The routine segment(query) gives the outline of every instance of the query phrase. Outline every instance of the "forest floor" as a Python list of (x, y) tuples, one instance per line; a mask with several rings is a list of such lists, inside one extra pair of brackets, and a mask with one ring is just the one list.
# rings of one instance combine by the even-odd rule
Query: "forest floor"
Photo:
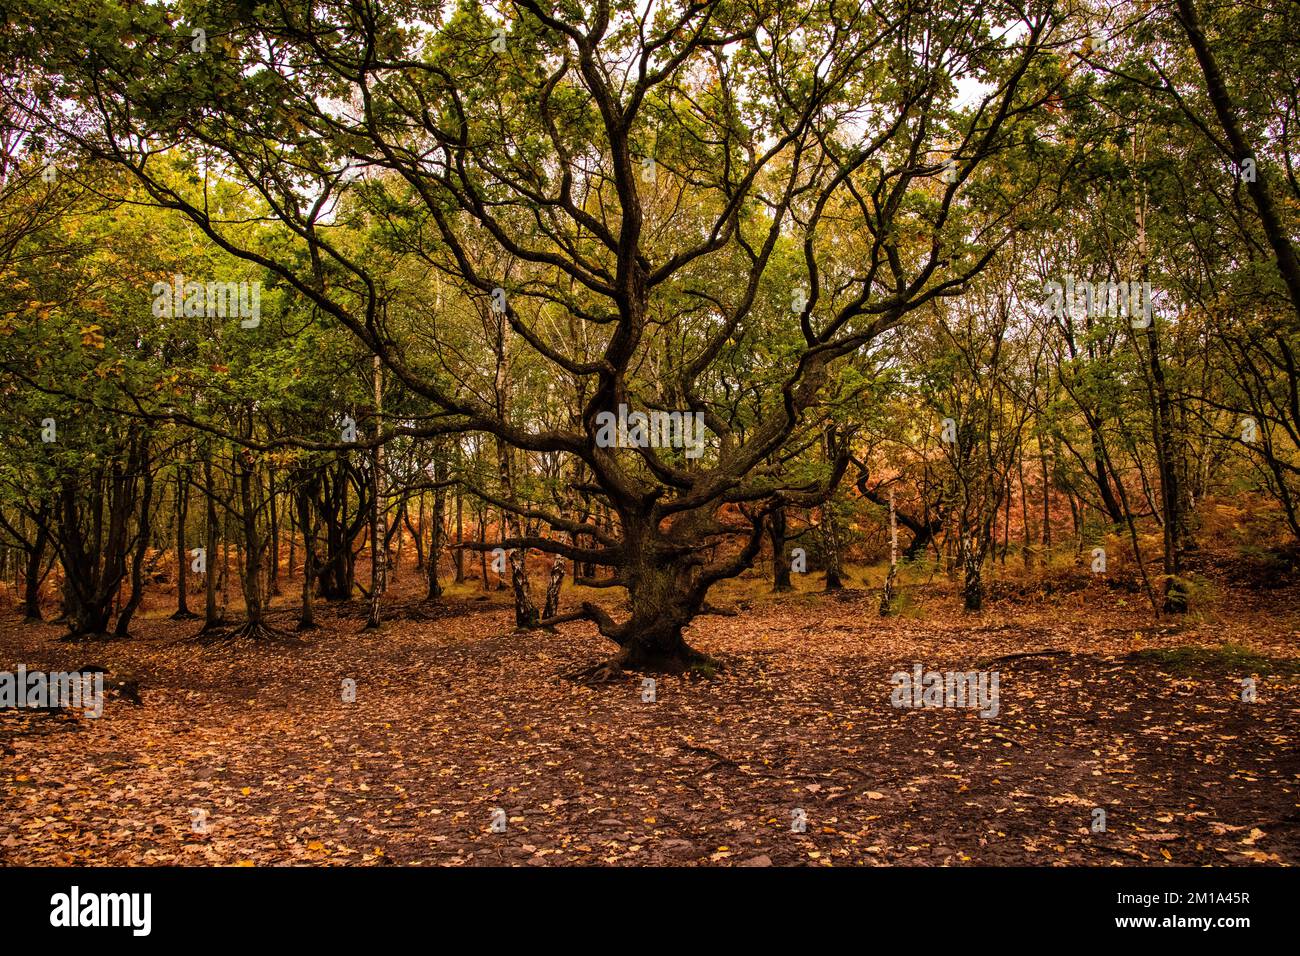
[[(24, 625), (9, 612), (0, 628), (0, 668), (67, 669), (92, 663), (140, 677), (142, 707), (110, 696), (101, 718), (0, 710), (0, 864), (657, 865), (1300, 864), (1300, 618), (1294, 589), (1220, 593), (1212, 609), (1183, 620), (1154, 620), (1139, 596), (1087, 583), (1051, 593), (1008, 586), (982, 615), (961, 615), (947, 583), (911, 586), (902, 615), (881, 620), (874, 591), (768, 597), (760, 579), (722, 590), (713, 603), (738, 615), (699, 617), (687, 639), (724, 664), (714, 677), (657, 676), (653, 703), (645, 700), (641, 675), (593, 689), (558, 677), (613, 650), (583, 621), (548, 632), (515, 633), (502, 593), (475, 600), (467, 589), (437, 608), (393, 605), (381, 631), (362, 631), (364, 607), (319, 607), (322, 625), (302, 646), (195, 643), (196, 624), (149, 614), (128, 641), (68, 645), (55, 624)], [(920, 662), (926, 670), (997, 670), (1001, 710), (988, 720), (971, 710), (894, 708), (889, 677)], [(289, 594), (275, 617), (286, 628), (294, 620)], [(1257, 700), (1242, 702), (1242, 678), (1256, 679)], [(356, 702), (342, 701), (342, 682), (356, 680)], [(1092, 832), (1097, 808), (1105, 810), (1106, 832)], [(504, 810), (505, 832), (492, 832), (496, 810)]]

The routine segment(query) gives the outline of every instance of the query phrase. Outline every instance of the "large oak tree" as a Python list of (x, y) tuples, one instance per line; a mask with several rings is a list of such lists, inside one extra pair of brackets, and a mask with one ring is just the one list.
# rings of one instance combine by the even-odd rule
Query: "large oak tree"
[[(822, 501), (841, 476), (852, 449), (841, 441), (818, 479), (786, 467), (824, 426), (822, 403), (841, 371), (935, 297), (957, 294), (1044, 205), (1038, 193), (1050, 165), (1031, 161), (1049, 114), (1042, 108), (1061, 81), (1059, 17), (1052, 3), (970, 2), (508, 2), (493, 12), (466, 5), (293, 0), (273, 3), (41, 4), (41, 28), (11, 41), (41, 63), (54, 85), (43, 120), (86, 156), (128, 168), (159, 205), (187, 217), (225, 250), (262, 266), (377, 355), (400, 384), (429, 403), (411, 433), (486, 432), (511, 450), (564, 456), (577, 463), (581, 492), (601, 499), (619, 519), (612, 530), (503, 493), (495, 503), (519, 518), (506, 544), (615, 568), (607, 582), (628, 589), (630, 614), (619, 622), (593, 603), (554, 619), (589, 617), (619, 648), (618, 665), (686, 667), (698, 658), (681, 636), (713, 584), (744, 569), (759, 551), (769, 509)], [(393, 317), (398, 279), (345, 235), (345, 223), (414, 254), (447, 286), (448, 302), (501, 314), (513, 343), (544, 369), (571, 415), (546, 418), (492, 397), (481, 356), (457, 347), (448, 320), (414, 323)], [(623, 407), (702, 415), (708, 448), (696, 459), (680, 448), (606, 447), (598, 439), (598, 415)], [(274, 255), (208, 200), (214, 183), (232, 181), (255, 191), (287, 238)], [(729, 362), (756, 323), (770, 329), (771, 352), (746, 364), (761, 414), (739, 423), (724, 395)], [(187, 185), (157, 174), (162, 158), (178, 148), (202, 158), (201, 172)], [(541, 521), (553, 534), (524, 533)]]

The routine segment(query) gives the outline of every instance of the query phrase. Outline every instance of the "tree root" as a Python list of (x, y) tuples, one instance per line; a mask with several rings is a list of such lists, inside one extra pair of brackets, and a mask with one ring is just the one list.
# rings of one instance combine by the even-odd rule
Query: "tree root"
[(698, 613), (701, 615), (705, 615), (729, 617), (736, 617), (739, 613), (736, 609), (720, 608), (707, 603), (703, 605)]
[(680, 738), (677, 747), (691, 752), (705, 755), (714, 759), (715, 763), (701, 772), (714, 769), (721, 764), (737, 768), (740, 764), (735, 760), (726, 756), (711, 748), (692, 744)]
[(598, 630), (604, 636), (615, 639), (618, 632), (618, 627), (608, 613), (601, 607), (591, 602), (583, 602), (578, 609), (537, 620), (532, 627), (547, 629), (552, 628), (556, 625), (578, 620), (589, 620), (596, 624)]
[(650, 674), (684, 674), (697, 677), (713, 677), (722, 666), (719, 661), (688, 647), (684, 656), (672, 656), (661, 658), (632, 655), (626, 650), (612, 658), (558, 675), (563, 678), (585, 686), (595, 686), (613, 683), (633, 673)]
[(226, 644), (247, 640), (256, 643), (302, 646), (307, 643), (293, 634), (263, 623), (246, 622), (231, 629), (222, 628), (204, 629), (194, 636), (190, 641), (206, 646)]
[(990, 664), (1033, 658), (1064, 656), (1071, 656), (1072, 652), (1064, 650), (1047, 649), (1039, 651), (1015, 653), (990, 658), (980, 662), (980, 666), (986, 666)]
[(91, 643), (118, 640), (126, 640), (126, 637), (108, 632), (92, 632), (88, 633), (70, 633), (57, 638), (58, 641), (66, 643)]
[(612, 683), (621, 680), (625, 675), (622, 661), (619, 656), (611, 659), (587, 666), (574, 671), (561, 674), (563, 678), (585, 686), (595, 686)]

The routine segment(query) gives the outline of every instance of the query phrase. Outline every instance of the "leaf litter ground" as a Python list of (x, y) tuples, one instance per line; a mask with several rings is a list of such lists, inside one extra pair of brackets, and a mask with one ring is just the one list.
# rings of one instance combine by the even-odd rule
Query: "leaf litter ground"
[[(1156, 622), (1138, 607), (1093, 588), (1024, 606), (1008, 599), (976, 618), (955, 612), (950, 595), (917, 587), (907, 617), (879, 619), (874, 592), (742, 601), (739, 615), (699, 617), (687, 639), (725, 665), (714, 678), (657, 676), (654, 702), (645, 702), (641, 675), (593, 689), (557, 677), (611, 651), (584, 622), (563, 625), (558, 632), (516, 633), (501, 600), (452, 602), (425, 614), (413, 605), (392, 608), (382, 631), (361, 631), (363, 608), (323, 607), (305, 646), (194, 643), (194, 624), (144, 619), (128, 642), (61, 644), (56, 625), (0, 624), (0, 667), (57, 670), (93, 663), (140, 677), (143, 707), (109, 697), (102, 719), (0, 710), (0, 862), (10, 865), (405, 865), (1266, 864), (1300, 863), (1300, 668), (1294, 600), (1240, 601), (1204, 619)], [(889, 676), (918, 662), (928, 670), (998, 670), (1001, 713), (987, 720), (968, 710), (893, 708)], [(1257, 702), (1241, 701), (1242, 678), (1256, 679)], [(341, 686), (356, 680), (356, 702), (343, 702)], [(1092, 832), (1098, 809), (1105, 810), (1106, 832)], [(505, 832), (492, 832), (497, 810), (504, 811)]]

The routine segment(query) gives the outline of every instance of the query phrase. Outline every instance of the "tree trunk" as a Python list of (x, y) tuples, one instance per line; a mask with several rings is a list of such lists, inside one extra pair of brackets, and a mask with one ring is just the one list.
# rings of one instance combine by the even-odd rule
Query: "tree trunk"
[(833, 500), (828, 500), (823, 507), (822, 537), (825, 565), (825, 592), (831, 592), (843, 590), (843, 574), (840, 535)]
[(263, 557), (266, 545), (257, 526), (255, 500), (253, 489), (254, 465), (250, 452), (244, 451), (237, 456), (239, 494), (244, 545), (242, 549), (243, 560), (241, 582), (246, 609), (246, 620), (245, 629), (253, 636), (259, 636), (263, 625), (265, 606), (262, 578)]
[(210, 455), (203, 460), (204, 487), (206, 500), (205, 581), (205, 596), (204, 631), (220, 626), (222, 619), (217, 603), (217, 577), (214, 571), (217, 561), (218, 539), (218, 521), (216, 497)]
[(280, 594), (279, 577), (280, 551), (279, 508), (274, 469), (268, 469), (268, 485), (270, 528), (270, 563), (268, 589), (268, 594), (272, 596)]
[[(484, 591), (490, 590), (489, 585), (487, 555), (486, 549), (480, 549), (479, 554), (482, 587)], [(486, 544), (486, 522), (487, 508), (485, 504), (478, 512), (478, 521), (479, 541), (481, 545)]]
[[(762, 546), (764, 526), (756, 522), (746, 545), (738, 555), (726, 562), (727, 570), (715, 570), (705, 578), (696, 558), (680, 556), (680, 541), (671, 540), (677, 529), (667, 535), (654, 525), (649, 505), (626, 505), (619, 510), (628, 562), (620, 569), (627, 588), (631, 617), (619, 626), (595, 613), (601, 633), (617, 642), (622, 650), (614, 662), (622, 666), (643, 670), (676, 672), (711, 663), (708, 657), (687, 645), (683, 631), (702, 607), (710, 584), (750, 566)], [(689, 538), (690, 532), (684, 522), (679, 535)], [(584, 606), (590, 611), (596, 611), (591, 605)]]
[(119, 613), (115, 625), (115, 637), (128, 637), (131, 620), (142, 602), (144, 594), (142, 569), (149, 542), (151, 527), (151, 506), (154, 478), (147, 437), (142, 435), (138, 439), (140, 448), (137, 458), (141, 476), (141, 487), (137, 533), (130, 571), (131, 591), (128, 600)]
[(532, 600), (526, 566), (527, 548), (515, 548), (510, 551), (509, 558), (511, 577), (511, 583), (514, 594), (516, 628), (530, 628), (536, 626), (539, 619), (539, 613)]
[(543, 619), (554, 617), (558, 612), (560, 594), (566, 568), (563, 555), (556, 554), (553, 561), (545, 597), (545, 605), (542, 614)]
[[(1107, 458), (1104, 446), (1104, 437), (1101, 431), (1101, 424), (1097, 417), (1085, 411), (1090, 427), (1090, 438), (1094, 459), (1095, 474), (1092, 476), (1097, 487), (1106, 513), (1112, 524), (1119, 524), (1124, 518), (1111, 482), (1112, 478), (1106, 465)], [(1120, 478), (1114, 475), (1114, 480), (1117, 484)]]
[[(330, 601), (348, 601), (352, 597), (355, 581), (355, 556), (352, 544), (371, 522), (372, 514), (367, 492), (374, 486), (371, 478), (363, 472), (357, 472), (344, 452), (333, 462), (320, 468), (311, 485), (316, 514), (324, 528), (325, 557), (317, 563), (317, 596)], [(349, 514), (349, 486), (354, 479), (358, 488), (358, 499), (355, 515)]]
[(789, 557), (786, 552), (787, 521), (785, 507), (779, 506), (772, 509), (768, 519), (768, 533), (773, 556), (773, 593), (779, 593), (793, 590)]
[(222, 552), (218, 580), (218, 589), (220, 596), (220, 605), (219, 614), (222, 620), (226, 620), (229, 603), (229, 588), (230, 548), (233, 537), (232, 518), (228, 508), (223, 516), (222, 543)]
[(300, 617), (297, 629), (303, 631), (315, 629), (313, 598), (315, 579), (317, 573), (316, 528), (312, 505), (312, 485), (308, 483), (299, 486), (295, 493), (298, 521), (303, 535), (304, 547), (304, 571), (302, 584)]
[(982, 545), (974, 541), (967, 535), (963, 535), (959, 547), (963, 576), (962, 593), (964, 610), (971, 612), (977, 612), (982, 610), (984, 595), (984, 587), (982, 577), (982, 568), (984, 552)]
[(387, 544), (384, 526), (382, 505), (383, 493), (381, 472), (383, 463), (382, 444), (378, 443), (382, 433), (382, 382), (380, 357), (376, 355), (373, 359), (373, 388), (375, 419), (375, 446), (371, 453), (372, 487), (371, 544), (371, 589), (366, 628), (373, 629), (380, 626), (380, 601), (386, 582)]
[(65, 478), (59, 492), (59, 533), (65, 577), (65, 610), (71, 638), (107, 637), (114, 601), (127, 572), (126, 563), (129, 523), (135, 507), (140, 450), (138, 437), (133, 433), (127, 437), (127, 462), (114, 461), (109, 467), (100, 466), (92, 476), (84, 503), (74, 479)]
[[(1185, 521), (1179, 507), (1182, 501), (1173, 449), (1172, 402), (1165, 378), (1157, 320), (1153, 314), (1145, 328), (1148, 353), (1150, 395), (1155, 406), (1152, 418), (1153, 437), (1160, 481), (1164, 568), (1163, 611), (1170, 613), (1184, 613), (1187, 609), (1187, 590), (1181, 577), (1182, 529)], [(1140, 254), (1142, 258), (1141, 278), (1145, 285), (1149, 278), (1149, 266), (1146, 260), (1145, 235), (1145, 212), (1139, 199), (1137, 213)]]
[[(427, 581), (426, 601), (433, 602), (439, 599), (444, 591), (439, 579), (439, 560), (444, 541), (445, 488), (440, 485), (435, 488), (430, 525), (431, 525), (426, 567)], [(445, 458), (441, 456), (435, 459), (434, 470), (435, 484), (445, 481), (448, 468)]]
[[(514, 597), (516, 628), (533, 628), (539, 619), (538, 610), (533, 602), (526, 564), (528, 549), (524, 547), (516, 547), (509, 550), (510, 579)], [(497, 446), (499, 467), (503, 478), (506, 500), (513, 504), (515, 497), (513, 459), (509, 448), (504, 442), (498, 441)], [(527, 535), (524, 521), (513, 513), (502, 509), (502, 534), (521, 539)]]
[(42, 505), (42, 516), (36, 522), (35, 534), (32, 540), (32, 545), (26, 552), (23, 594), (23, 611), (25, 620), (29, 622), (38, 622), (42, 620), (40, 601), (40, 589), (42, 581), (41, 564), (49, 541), (48, 514), (48, 505)]
[(1049, 475), (1046, 450), (1040, 446), (1040, 456), (1043, 504), (1041, 539), (1043, 551), (1039, 564), (1046, 565), (1052, 545), (1051, 530), (1050, 493)]
[(898, 555), (897, 530), (897, 514), (894, 497), (894, 493), (891, 487), (889, 499), (890, 564), (888, 572), (883, 586), (879, 609), (879, 613), (882, 617), (891, 615), (893, 611)]
[(419, 495), (417, 520), (413, 528), (410, 522), (409, 511), (404, 512), (407, 529), (411, 532), (417, 555), (416, 570), (421, 572), (425, 570), (425, 554), (423, 538), (426, 516), (425, 510), (426, 506), (425, 494), (422, 490)]
[[(456, 535), (458, 544), (464, 544), (463, 521), (463, 496), (458, 485), (455, 492), (456, 504)], [(454, 550), (455, 581), (458, 585), (464, 583), (465, 578), (464, 559), (464, 551), (459, 547)]]
[(196, 616), (188, 607), (188, 585), (189, 559), (186, 547), (186, 537), (189, 502), (190, 469), (184, 465), (177, 468), (175, 509), (176, 513), (176, 549), (178, 565), (177, 582), (177, 608), (172, 616), (172, 620), (189, 620)]
[(1181, 560), (1182, 544), (1180, 532), (1183, 520), (1179, 508), (1181, 502), (1177, 472), (1172, 455), (1171, 402), (1165, 380), (1154, 318), (1147, 329), (1150, 369), (1157, 408), (1153, 420), (1156, 453), (1161, 487), (1161, 506), (1163, 521), (1163, 539), (1164, 575), (1163, 610), (1168, 613), (1181, 613), (1187, 611), (1187, 593), (1181, 577)]

